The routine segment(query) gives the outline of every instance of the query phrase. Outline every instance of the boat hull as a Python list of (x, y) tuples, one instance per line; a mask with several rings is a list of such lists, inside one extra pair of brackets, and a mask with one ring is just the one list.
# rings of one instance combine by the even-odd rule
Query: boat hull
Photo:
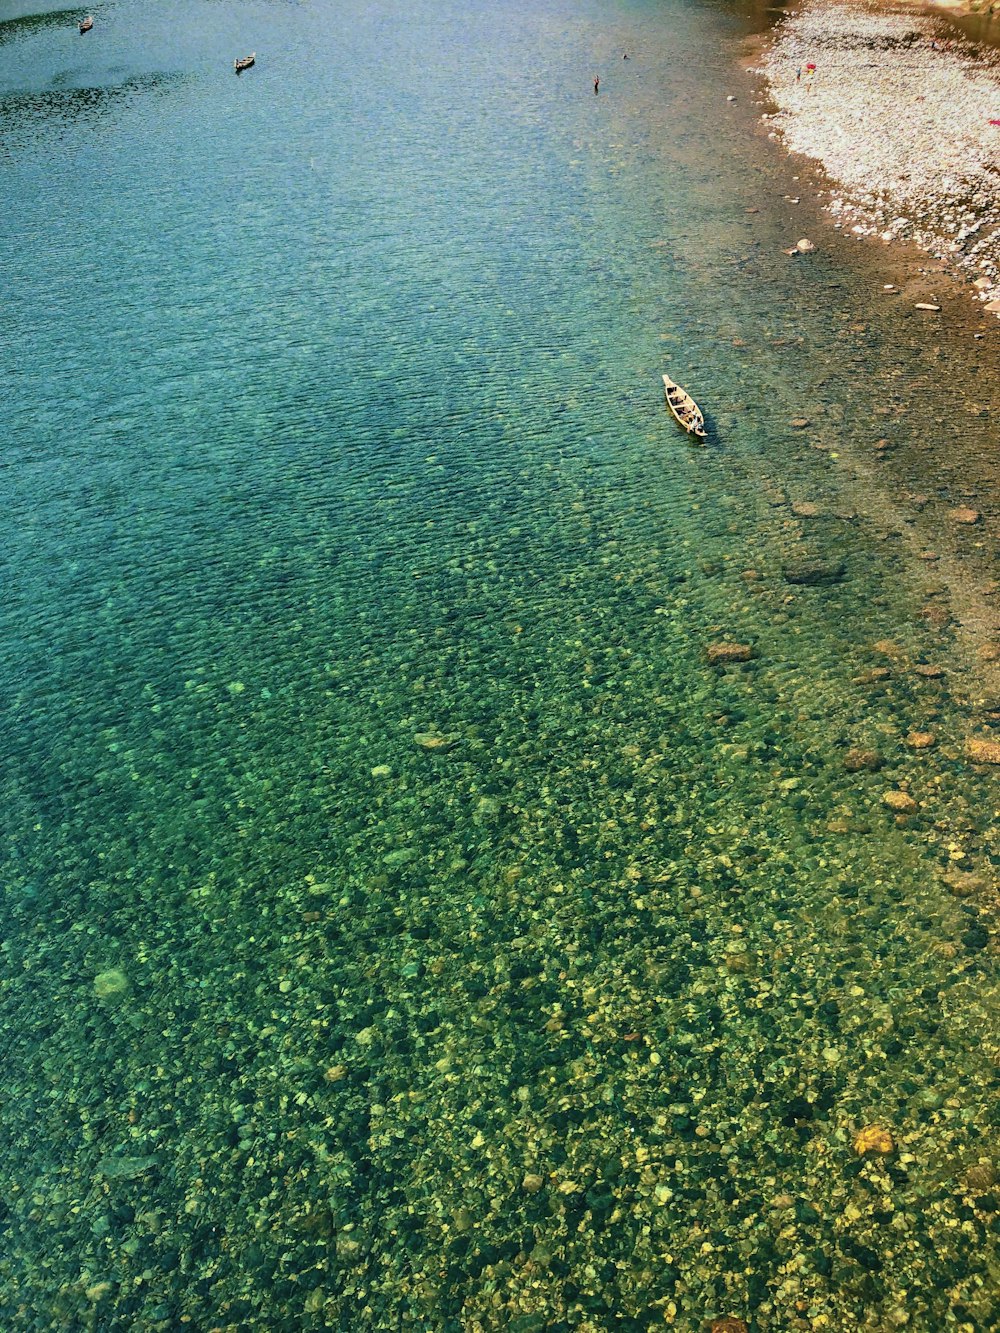
[(664, 373), (662, 377), (666, 403), (678, 424), (689, 434), (701, 442), (705, 440), (706, 432), (702, 412), (690, 394)]

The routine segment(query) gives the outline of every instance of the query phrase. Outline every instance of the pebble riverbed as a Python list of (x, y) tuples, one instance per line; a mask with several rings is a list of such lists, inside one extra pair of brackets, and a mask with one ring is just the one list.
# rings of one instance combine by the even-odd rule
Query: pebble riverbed
[[(488, 24), (467, 4), (271, 6), (256, 36), (253, 8), (183, 0), (100, 10), (85, 40), (66, 11), (0, 24), (0, 116), (10, 440), (0, 478), (7, 548), (0, 618), (3, 1091), (0, 1097), (0, 1333), (981, 1333), (1000, 1327), (1000, 679), (1000, 597), (994, 324), (976, 341), (881, 294), (909, 263), (784, 204), (794, 171), (743, 99), (719, 116), (720, 90), (760, 29), (731, 6), (495, 5)], [(709, 445), (694, 449), (666, 414), (659, 371), (672, 371), (707, 409)], [(231, 59), (257, 47), (259, 64), (238, 80)], [(781, 251), (806, 234), (817, 252), (800, 262)], [(957, 420), (935, 420), (941, 380)], [(101, 237), (96, 257), (65, 239)]]
[(879, 235), (885, 240), (908, 240), (963, 270), (986, 302), (1000, 297), (1000, 173), (998, 166), (1000, 103), (1000, 55), (992, 49), (972, 46), (931, 15), (887, 12), (863, 3), (824, 3), (803, 7), (782, 23), (761, 64), (776, 109), (765, 118), (787, 149), (819, 160), (831, 181), (830, 211), (843, 226), (860, 235)]

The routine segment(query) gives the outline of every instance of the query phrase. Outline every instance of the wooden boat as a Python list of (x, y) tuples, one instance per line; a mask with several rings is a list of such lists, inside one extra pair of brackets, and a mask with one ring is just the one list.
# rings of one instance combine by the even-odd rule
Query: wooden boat
[(79, 30), (81, 35), (89, 31), (94, 26), (94, 20), (92, 16), (88, 16), (79, 22)]
[(694, 400), (684, 389), (667, 375), (662, 374), (666, 403), (678, 423), (690, 434), (703, 441), (706, 435), (703, 414)]
[(237, 75), (254, 65), (255, 61), (255, 52), (247, 57), (237, 58), (234, 62), (234, 68)]

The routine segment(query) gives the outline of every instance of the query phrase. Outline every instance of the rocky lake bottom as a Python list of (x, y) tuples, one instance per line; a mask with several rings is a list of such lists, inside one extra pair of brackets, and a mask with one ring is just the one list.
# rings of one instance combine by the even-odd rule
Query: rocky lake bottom
[[(5, 194), (18, 205), (10, 255), (14, 445), (0, 474), (11, 533), (2, 624), (5, 1081), (0, 1118), (0, 1323), (23, 1330), (336, 1329), (479, 1331), (990, 1329), (1000, 1316), (1000, 1052), (995, 921), (1000, 857), (995, 322), (931, 259), (837, 231), (759, 121), (755, 75), (737, 83), (754, 15), (631, 6), (503, 11), (489, 30), (447, 3), (420, 7), (421, 51), (403, 26), (358, 5), (334, 33), (349, 55), (334, 78), (319, 15), (268, 12), (270, 56), (244, 16), (191, 0), (180, 27), (199, 41), (174, 53), (97, 17), (87, 52), (59, 15), (0, 29)], [(708, 447), (694, 448), (665, 413), (658, 375), (670, 368), (707, 410)], [(66, 209), (112, 251), (96, 276), (63, 253)], [(269, 280), (234, 318), (232, 285), (249, 265)], [(229, 168), (253, 149), (260, 164), (253, 185)], [(235, 80), (230, 59), (246, 47), (259, 65)], [(174, 173), (138, 187), (165, 151)]]

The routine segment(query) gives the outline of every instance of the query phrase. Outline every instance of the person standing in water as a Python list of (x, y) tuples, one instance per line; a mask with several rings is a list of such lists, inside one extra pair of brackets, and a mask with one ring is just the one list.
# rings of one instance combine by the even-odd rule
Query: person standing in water
[(596, 96), (599, 92), (599, 85), (600, 81), (599, 76), (595, 76), (594, 81), (594, 91)]

